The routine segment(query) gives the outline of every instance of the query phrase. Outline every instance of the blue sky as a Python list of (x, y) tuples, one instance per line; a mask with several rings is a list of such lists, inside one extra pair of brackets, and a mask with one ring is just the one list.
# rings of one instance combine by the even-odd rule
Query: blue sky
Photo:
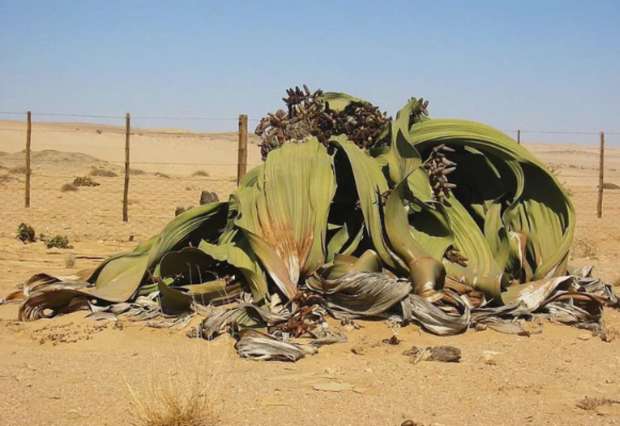
[(220, 130), (234, 129), (240, 111), (256, 118), (278, 107), (285, 87), (306, 82), (313, 88), (342, 91), (373, 101), (392, 114), (411, 96), (429, 98), (433, 116), (471, 118), (505, 129), (620, 130), (620, 1), (435, 1), (315, 1), (311, 2), (275, 1), (34, 1), (0, 0), (0, 111), (44, 111), (99, 114), (174, 115), (196, 114), (234, 120), (177, 121), (143, 120), (142, 125)]

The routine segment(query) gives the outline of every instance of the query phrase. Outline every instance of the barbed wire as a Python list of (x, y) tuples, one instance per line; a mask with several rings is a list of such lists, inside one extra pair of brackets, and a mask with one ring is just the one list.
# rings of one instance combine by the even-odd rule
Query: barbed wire
[[(535, 130), (519, 129), (515, 129), (510, 132), (515, 133), (519, 132), (522, 134), (554, 134), (577, 135), (600, 135), (601, 131), (591, 131), (569, 130)], [(616, 132), (603, 131), (607, 135), (620, 134), (620, 133)]]
[(237, 121), (238, 117), (233, 118), (231, 117), (224, 117), (202, 116), (199, 115), (181, 116), (145, 115), (131, 115), (131, 119), (144, 120), (194, 120), (217, 121)]
[[(202, 131), (198, 132), (189, 130), (183, 131), (173, 132), (162, 130), (144, 128), (136, 128), (130, 132), (130, 135), (135, 136), (162, 134), (173, 136), (204, 137), (208, 137), (215, 133), (235, 133), (235, 130), (219, 131)], [(545, 131), (538, 131), (521, 130), (521, 134), (560, 135), (589, 136), (598, 136), (601, 132), (571, 131), (557, 131), (553, 130)], [(83, 131), (86, 129), (75, 128), (77, 129), (55, 129), (49, 127), (44, 129), (46, 132), (63, 133)], [(27, 129), (23, 127), (0, 127), (0, 131), (8, 131), (23, 132)], [(56, 123), (50, 122), (33, 122), (32, 132), (40, 131), (39, 125), (52, 125)], [(113, 132), (124, 135), (124, 126), (119, 125), (114, 129), (107, 129), (106, 132)], [(604, 131), (605, 136), (618, 136), (620, 133), (615, 131), (610, 132)], [(84, 123), (92, 126), (97, 124), (101, 124), (107, 126), (111, 125), (102, 123)], [(235, 120), (237, 119), (214, 118), (210, 120)], [(79, 123), (61, 123), (66, 125), (73, 124), (81, 124)], [(93, 131), (102, 130), (93, 128)], [(529, 142), (521, 140), (521, 142)], [(259, 121), (257, 120), (249, 120), (252, 121)]]
[[(130, 114), (131, 119), (175, 120), (200, 120), (231, 121), (237, 121), (240, 117), (211, 116), (213, 115), (198, 113), (190, 113), (186, 115), (144, 114)], [(32, 116), (64, 117), (71, 118), (93, 118), (116, 119), (125, 119), (127, 115), (101, 114), (75, 113), (52, 112), (36, 111), (31, 111)], [(23, 116), (27, 115), (27, 111), (20, 112), (16, 111), (0, 111), (0, 115)], [(261, 119), (257, 117), (248, 117), (248, 120), (254, 121), (258, 121)]]
[[(143, 120), (155, 120), (202, 121), (237, 121), (240, 117), (213, 116), (209, 114), (199, 113), (189, 113), (185, 115), (149, 114), (132, 114), (130, 119)], [(553, 134), (576, 135), (598, 135), (602, 131), (607, 135), (620, 135), (620, 130), (613, 130), (609, 131), (601, 130), (566, 130), (515, 128), (511, 129), (502, 130), (507, 133), (536, 134)], [(106, 114), (74, 113), (37, 111), (32, 111), (33, 116), (65, 117), (70, 118), (82, 118), (125, 119), (126, 115)], [(25, 116), (27, 111), (0, 111), (0, 115)], [(248, 121), (259, 122), (261, 117), (248, 117)]]

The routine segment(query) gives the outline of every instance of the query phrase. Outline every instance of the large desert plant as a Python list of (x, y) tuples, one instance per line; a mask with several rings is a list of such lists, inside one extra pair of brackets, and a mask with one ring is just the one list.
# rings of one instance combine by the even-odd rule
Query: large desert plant
[[(65, 311), (72, 297), (85, 297), (105, 303), (123, 302), (159, 290), (163, 312), (183, 312), (193, 309), (193, 304), (222, 304), (250, 292), (236, 310), (208, 323), (209, 336), (227, 324), (245, 325), (270, 324), (285, 320), (297, 335), (305, 330), (305, 322), (295, 323), (289, 317), (301, 304), (324, 303), (332, 310), (356, 316), (388, 316), (397, 312), (406, 321), (419, 321), (429, 330), (443, 334), (463, 331), (469, 324), (491, 315), (487, 310), (470, 317), (470, 307), (507, 305), (500, 315), (523, 315), (541, 308), (559, 288), (564, 296), (578, 290), (597, 292), (599, 304), (603, 296), (617, 303), (607, 288), (586, 280), (578, 286), (563, 276), (567, 274), (567, 262), (575, 221), (573, 206), (564, 189), (547, 168), (510, 137), (486, 125), (469, 121), (430, 118), (427, 100), (412, 98), (391, 120), (371, 103), (345, 94), (294, 90), (287, 92), (287, 110), (268, 115), (258, 127), (265, 162), (248, 173), (227, 202), (208, 203), (180, 214), (160, 233), (128, 253), (116, 255), (101, 264), (83, 287), (57, 284), (42, 289), (26, 301), (21, 311), (22, 318), (37, 318), (41, 305), (53, 311)], [(583, 311), (572, 311), (577, 321), (595, 321)], [(246, 335), (244, 349), (266, 338)]]

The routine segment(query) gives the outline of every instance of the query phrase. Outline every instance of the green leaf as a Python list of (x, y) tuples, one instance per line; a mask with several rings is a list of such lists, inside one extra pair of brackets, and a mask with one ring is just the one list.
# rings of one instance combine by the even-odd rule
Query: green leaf
[(268, 294), (268, 289), (265, 275), (258, 260), (249, 245), (245, 240), (238, 239), (237, 245), (232, 243), (226, 244), (216, 245), (203, 241), (200, 243), (199, 248), (203, 251), (219, 261), (224, 261), (237, 268), (243, 275), (250, 288), (255, 303), (259, 303), (267, 298)]
[[(399, 260), (390, 250), (384, 237), (380, 206), (382, 202), (381, 195), (387, 192), (388, 184), (382, 172), (378, 161), (368, 155), (361, 149), (342, 135), (331, 139), (330, 143), (339, 148), (336, 158), (336, 174), (344, 173), (341, 168), (350, 166), (354, 179), (360, 208), (363, 214), (365, 227), (372, 241), (373, 246), (384, 263), (392, 268), (396, 267)], [(342, 155), (346, 157), (346, 162), (342, 161)]]
[(239, 201), (239, 215), (235, 223), (242, 229), (254, 251), (280, 290), (291, 299), (296, 293), (296, 286), (301, 277), (309, 275), (325, 262), (325, 238), (330, 204), (335, 192), (335, 181), (332, 158), (327, 154), (325, 147), (314, 138), (310, 138), (301, 143), (289, 143), (270, 153), (263, 167), (259, 172), (255, 187), (243, 187), (238, 190), (236, 196)]
[(178, 216), (168, 224), (160, 234), (137, 246), (133, 252), (120, 254), (112, 257), (103, 262), (92, 274), (88, 281), (95, 284), (94, 288), (87, 290), (93, 297), (112, 302), (122, 302), (131, 298), (148, 278), (148, 271), (153, 272), (163, 255), (174, 249), (182, 247), (191, 243), (197, 245), (202, 238), (211, 239), (216, 239), (224, 225), (226, 217), (227, 203), (211, 203), (189, 210)]
[(353, 102), (358, 102), (360, 103), (367, 102), (363, 100), (344, 93), (334, 92), (324, 92), (320, 98), (327, 102), (330, 109), (336, 112), (340, 112), (344, 111), (347, 106)]
[[(452, 228), (459, 243), (472, 253), (464, 254), (478, 265), (473, 267), (471, 279), (477, 278), (475, 285), (479, 286), (484, 271), (496, 277), (490, 262), (482, 247), (482, 240), (465, 217), (472, 215), (480, 222), (478, 227), (486, 236), (486, 243), (499, 269), (503, 268), (514, 274), (513, 278), (529, 280), (565, 273), (567, 255), (573, 236), (575, 220), (572, 203), (563, 188), (538, 160), (523, 147), (504, 134), (486, 125), (462, 120), (445, 120), (429, 119), (413, 125), (411, 134), (413, 142), (421, 152), (428, 152), (434, 145), (443, 144), (453, 147), (461, 147), (469, 158), (482, 157), (486, 169), (494, 171), (500, 191), (493, 192), (488, 178), (482, 179), (480, 174), (474, 172), (480, 168), (465, 168), (474, 173), (466, 173), (454, 178), (458, 191), (459, 185), (467, 185), (475, 190), (474, 196), (478, 198), (477, 204), (470, 202), (464, 205), (456, 205), (451, 213)], [(484, 284), (486, 290), (497, 296), (498, 284)], [(491, 194), (502, 197), (504, 205), (500, 207), (493, 207), (500, 200), (493, 200)], [(525, 241), (527, 256), (523, 259), (520, 241)], [(458, 268), (452, 266), (448, 268), (448, 274), (457, 273)], [(523, 271), (513, 271), (516, 264), (523, 266)]]
[(499, 296), (502, 289), (503, 270), (497, 264), (488, 242), (483, 233), (465, 208), (452, 194), (448, 199), (450, 206), (445, 209), (454, 237), (454, 245), (468, 260), (466, 267), (444, 260), (448, 275), (458, 281), (466, 283), (476, 288), (480, 289), (493, 296)]
[(386, 201), (385, 210), (384, 226), (392, 249), (402, 260), (407, 267), (411, 281), (417, 294), (427, 297), (433, 296), (435, 291), (443, 287), (445, 276), (445, 270), (441, 262), (431, 256), (414, 237), (409, 224), (407, 212), (404, 203), (403, 193), (407, 185), (406, 177), (390, 193)]

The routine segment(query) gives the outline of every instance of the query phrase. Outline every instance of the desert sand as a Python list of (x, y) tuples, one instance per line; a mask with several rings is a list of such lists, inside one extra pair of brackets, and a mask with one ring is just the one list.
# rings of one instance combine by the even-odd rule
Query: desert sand
[[(361, 329), (347, 331), (349, 342), (322, 348), (319, 354), (294, 363), (239, 360), (227, 335), (210, 342), (187, 338), (184, 330), (154, 329), (140, 323), (92, 321), (82, 311), (52, 320), (17, 323), (17, 305), (0, 305), (0, 425), (106, 425), (129, 424), (135, 420), (132, 393), (144, 395), (151, 389), (171, 382), (181, 390), (197, 380), (209, 395), (221, 424), (247, 425), (278, 424), (315, 425), (399, 425), (407, 419), (424, 424), (620, 424), (620, 404), (613, 404), (591, 409), (580, 408), (577, 403), (585, 397), (620, 400), (620, 336), (607, 343), (585, 331), (548, 323), (536, 324), (530, 337), (506, 335), (489, 330), (450, 337), (435, 337), (412, 325), (393, 331), (384, 322), (359, 322)], [(24, 124), (4, 120), (0, 134), (0, 297), (37, 271), (66, 276), (96, 265), (103, 257), (134, 247), (137, 241), (157, 232), (174, 216), (174, 207), (196, 205), (201, 190), (215, 191), (223, 199), (235, 186), (236, 160), (236, 134), (195, 134), (178, 130), (135, 129), (132, 138), (132, 168), (142, 170), (131, 175), (129, 223), (121, 222), (122, 172), (124, 137), (122, 128), (82, 123), (35, 124), (33, 131), (32, 209), (23, 209), (23, 174), (17, 169), (23, 165)], [(551, 167), (570, 191), (577, 211), (577, 226), (571, 264), (575, 266), (594, 265), (596, 275), (619, 283), (620, 190), (605, 191), (603, 219), (596, 218), (597, 146), (529, 143), (528, 147)], [(413, 365), (403, 353), (411, 345), (450, 344), (463, 350), (461, 363), (424, 362)], [(25, 245), (13, 238), (19, 222), (31, 223), (39, 233), (68, 235), (74, 247), (68, 250), (48, 249), (40, 242)], [(101, 186), (61, 193), (61, 185), (88, 174), (93, 167), (117, 172), (118, 177), (93, 177)], [(606, 182), (620, 185), (620, 148), (606, 150)], [(606, 326), (620, 334), (620, 311), (605, 311)], [(249, 146), (249, 165), (261, 162), (255, 139)], [(401, 341), (398, 346), (381, 343), (395, 332)], [(328, 382), (342, 384), (331, 391), (324, 391)], [(66, 267), (67, 255), (74, 255), (75, 265)], [(209, 176), (192, 176), (201, 169)]]

